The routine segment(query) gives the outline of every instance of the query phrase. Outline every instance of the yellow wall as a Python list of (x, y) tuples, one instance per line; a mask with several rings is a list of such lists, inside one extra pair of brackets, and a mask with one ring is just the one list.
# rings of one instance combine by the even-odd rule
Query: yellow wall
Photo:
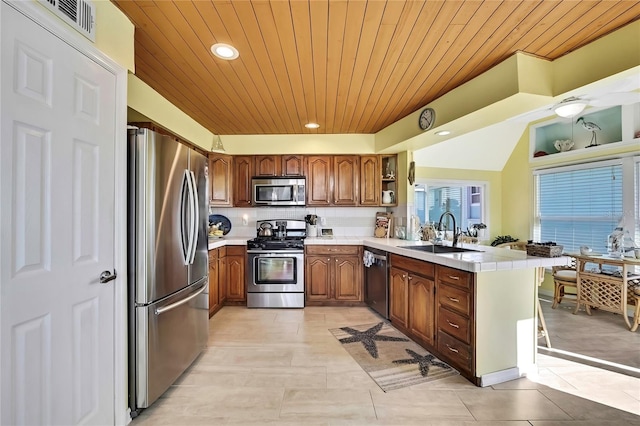
[(439, 168), (430, 168), (418, 167), (415, 174), (416, 178), (416, 182), (420, 183), (421, 180), (430, 179), (463, 180), (461, 181), (481, 181), (488, 182), (489, 186), (489, 219), (487, 224), (489, 228), (491, 239), (503, 233), (503, 223), (502, 198), (503, 200), (502, 176), (501, 172), (475, 170), (466, 170)]
[(265, 154), (283, 154), (287, 153), (306, 154), (370, 154), (375, 152), (374, 147), (375, 137), (371, 134), (297, 134), (293, 135), (222, 135), (222, 141), (226, 151), (230, 154), (246, 155)]
[(124, 14), (109, 0), (94, 0), (94, 4), (96, 8), (96, 37), (95, 46), (113, 60), (131, 72), (135, 71), (134, 50), (134, 26)]
[(213, 134), (164, 98), (153, 89), (133, 74), (129, 74), (128, 79), (128, 89), (127, 102), (129, 107), (186, 140), (201, 147), (206, 150), (210, 150), (213, 142)]

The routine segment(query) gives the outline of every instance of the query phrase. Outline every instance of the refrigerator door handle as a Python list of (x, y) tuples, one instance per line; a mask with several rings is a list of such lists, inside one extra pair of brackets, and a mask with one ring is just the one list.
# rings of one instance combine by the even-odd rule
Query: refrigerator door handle
[(205, 283), (202, 288), (195, 293), (179, 301), (155, 310), (155, 314), (158, 315), (171, 310), (179, 306), (188, 302), (204, 292), (204, 291), (207, 287), (207, 283)]
[(189, 260), (191, 256), (191, 236), (193, 233), (193, 222), (186, 223), (189, 219), (186, 213), (186, 209), (192, 208), (191, 201), (191, 182), (188, 170), (185, 169), (182, 177), (181, 194), (180, 220), (181, 222), (181, 237), (183, 261), (185, 265), (189, 265)]
[(197, 250), (197, 244), (199, 228), (200, 217), (199, 216), (200, 213), (198, 208), (199, 204), (196, 179), (193, 171), (189, 171), (189, 175), (191, 184), (191, 190), (192, 212), (192, 223), (191, 246), (191, 253), (189, 259), (188, 257), (189, 264), (193, 264)]

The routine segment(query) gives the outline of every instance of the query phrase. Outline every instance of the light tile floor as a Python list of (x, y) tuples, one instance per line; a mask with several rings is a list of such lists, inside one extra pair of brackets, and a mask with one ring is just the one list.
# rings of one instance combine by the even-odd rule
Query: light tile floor
[(300, 310), (249, 309), (242, 307), (225, 307), (210, 320), (209, 347), (183, 376), (152, 406), (133, 421), (132, 426), (155, 425), (420, 425), (432, 426), (485, 425), (511, 426), (522, 425), (547, 426), (574, 425), (587, 426), (640, 425), (640, 379), (542, 355), (538, 359), (538, 373), (529, 377), (486, 388), (477, 388), (460, 375), (384, 393), (357, 364), (328, 330), (332, 328), (373, 323), (381, 319), (367, 308), (311, 307)]

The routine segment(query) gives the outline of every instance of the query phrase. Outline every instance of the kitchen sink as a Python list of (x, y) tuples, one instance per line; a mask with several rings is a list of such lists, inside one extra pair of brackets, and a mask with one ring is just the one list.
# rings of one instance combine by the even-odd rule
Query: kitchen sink
[(465, 248), (448, 246), (434, 245), (413, 245), (411, 246), (397, 246), (400, 248), (404, 248), (414, 250), (422, 251), (436, 254), (449, 253), (472, 252), (482, 252), (479, 250), (467, 249)]

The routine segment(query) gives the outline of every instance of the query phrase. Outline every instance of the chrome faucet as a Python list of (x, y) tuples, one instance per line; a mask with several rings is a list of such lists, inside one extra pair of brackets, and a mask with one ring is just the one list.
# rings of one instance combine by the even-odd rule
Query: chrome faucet
[[(453, 235), (452, 246), (456, 247), (458, 239), (460, 235), (460, 234), (456, 232), (456, 221), (455, 217), (452, 212), (446, 210), (440, 217), (437, 230), (439, 231), (442, 229), (442, 225), (443, 219), (446, 216), (450, 216), (453, 222)], [(444, 233), (445, 240), (446, 238), (446, 224), (445, 227)]]

